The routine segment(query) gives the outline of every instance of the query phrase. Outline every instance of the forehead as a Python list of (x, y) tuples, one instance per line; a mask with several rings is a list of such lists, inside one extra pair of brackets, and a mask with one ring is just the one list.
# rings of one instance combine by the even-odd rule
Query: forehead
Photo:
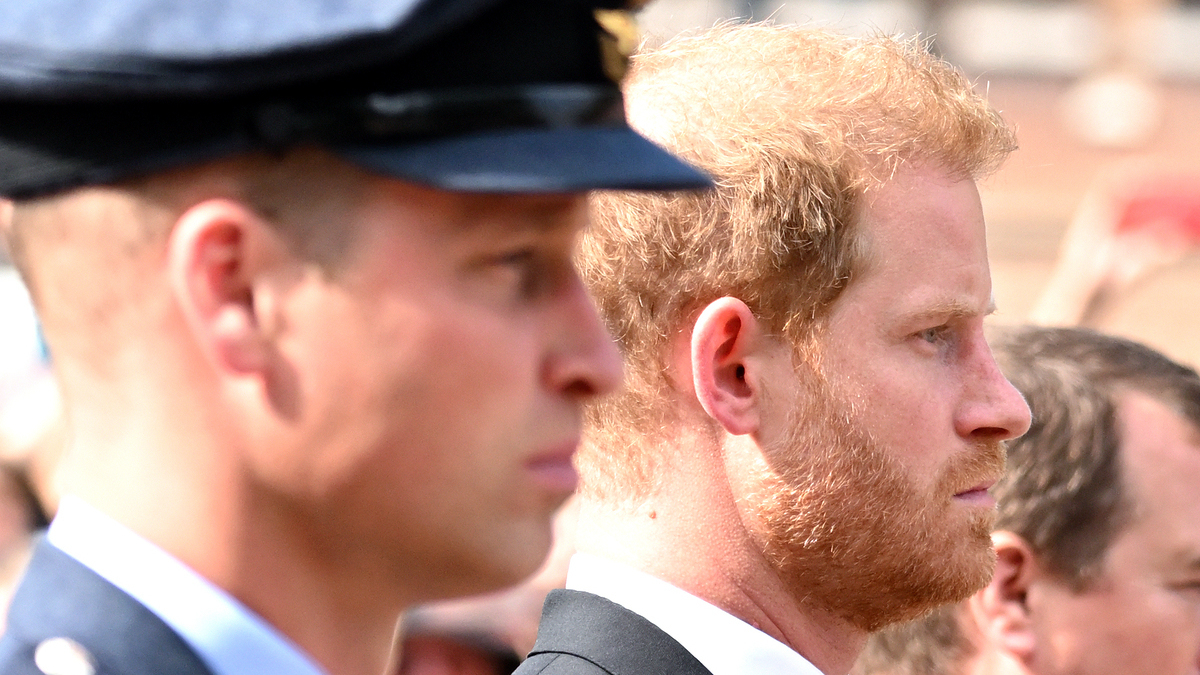
[(558, 234), (565, 230), (574, 231), (586, 225), (588, 219), (586, 193), (516, 194), (453, 192), (388, 178), (373, 177), (363, 208), (369, 219), (428, 231), (443, 236), (501, 236), (511, 234)]
[(977, 235), (982, 233), (983, 219), (979, 193), (974, 181), (935, 163), (901, 165), (886, 179), (870, 183), (863, 193), (858, 211), (856, 224), (870, 254), (868, 264), (911, 253), (926, 254), (939, 251), (955, 254), (968, 249), (978, 253), (984, 246)]
[(1119, 397), (1117, 409), (1121, 439), (1121, 453), (1123, 482), (1135, 507), (1135, 519), (1130, 528), (1145, 528), (1161, 535), (1182, 553), (1189, 551), (1192, 556), (1200, 556), (1200, 503), (1200, 431), (1166, 405), (1143, 392), (1126, 392)]
[(1165, 404), (1145, 393), (1132, 391), (1119, 396), (1117, 409), (1121, 438), (1122, 460), (1126, 482), (1139, 501), (1149, 506), (1179, 501), (1171, 507), (1189, 509), (1200, 515), (1200, 499), (1195, 499), (1200, 492), (1200, 431)]
[(901, 166), (890, 178), (869, 188), (863, 195), (856, 223), (864, 253), (862, 266), (838, 303), (881, 302), (894, 314), (944, 307), (949, 311), (987, 312), (991, 303), (991, 287), (982, 209), (975, 182), (936, 165)]

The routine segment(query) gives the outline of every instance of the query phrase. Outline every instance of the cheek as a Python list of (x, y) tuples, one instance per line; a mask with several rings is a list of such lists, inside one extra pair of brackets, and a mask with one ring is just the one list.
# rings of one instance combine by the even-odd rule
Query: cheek
[(517, 433), (527, 414), (536, 385), (536, 355), (526, 330), (483, 313), (448, 309), (422, 315), (417, 322), (409, 318), (392, 321), (374, 346), (379, 366), (361, 375), (369, 380), (365, 388), (377, 389), (378, 405), (368, 405), (380, 414), (380, 425), (401, 437), (395, 440), (418, 448), (458, 445), (460, 455), (469, 457), (476, 448), (492, 437)]
[(953, 417), (947, 393), (949, 385), (923, 374), (894, 370), (866, 372), (858, 382), (850, 383), (853, 390), (853, 399), (857, 418), (875, 442), (905, 467), (907, 473), (920, 481), (929, 481), (944, 471), (945, 458), (961, 448), (953, 429)]
[(469, 526), (477, 518), (478, 504), (486, 503), (501, 511), (517, 498), (507, 495), (519, 476), (532, 424), (530, 387), (532, 368), (515, 337), (497, 334), (499, 328), (484, 320), (466, 320), (463, 316), (436, 312), (419, 316), (379, 314), (352, 332), (361, 339), (355, 347), (338, 355), (345, 363), (328, 369), (313, 390), (334, 392), (321, 412), (312, 438), (321, 439), (313, 454), (305, 457), (314, 489), (342, 510), (376, 513), (379, 528), (402, 530), (415, 539), (436, 543), (440, 531)]
[(1150, 672), (1158, 674), (1195, 675), (1200, 669), (1200, 606), (1194, 596), (1190, 598), (1176, 591), (1156, 585), (1148, 589), (1138, 589), (1138, 596), (1127, 602), (1123, 612), (1123, 632), (1128, 635), (1127, 649), (1144, 656), (1138, 668), (1143, 672)]
[[(506, 435), (516, 433), (522, 406), (528, 406), (536, 366), (530, 328), (437, 295), (354, 298), (329, 292), (320, 298), (299, 299), (289, 317), (292, 326), (280, 345), (278, 374), (269, 388), (276, 414), (303, 452), (278, 469), (319, 489), (332, 489), (365, 469), (433, 480), (454, 469), (447, 464), (473, 462), (481, 445), (502, 444)], [(433, 452), (444, 447), (457, 448), (453, 453)]]
[(1078, 672), (1093, 675), (1126, 675), (1132, 673), (1194, 675), (1200, 656), (1200, 617), (1194, 607), (1169, 591), (1139, 583), (1124, 582), (1105, 592), (1092, 591), (1081, 596), (1064, 595), (1053, 602), (1053, 619), (1046, 622), (1047, 634), (1042, 642), (1050, 648), (1041, 655), (1044, 660), (1057, 662), (1045, 672)]

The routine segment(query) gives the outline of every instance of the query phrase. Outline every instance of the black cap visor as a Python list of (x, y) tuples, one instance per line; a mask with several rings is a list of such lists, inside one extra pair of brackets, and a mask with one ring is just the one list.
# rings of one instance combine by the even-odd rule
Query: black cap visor
[(524, 129), (497, 131), (384, 147), (378, 145), (336, 147), (334, 151), (351, 162), (386, 175), (451, 191), (509, 193), (557, 193), (601, 189), (655, 190), (697, 189), (711, 187), (709, 178), (627, 127)]
[(610, 189), (671, 190), (710, 187), (709, 179), (626, 126), (620, 94), (616, 87), (570, 84), (471, 88), (386, 94), (231, 101), (146, 101), (123, 104), (89, 102), (66, 105), (50, 103), (13, 104), (0, 109), (0, 194), (19, 199), (89, 183), (105, 183), (142, 173), (233, 154), (260, 151), (277, 154), (297, 146), (325, 147), (351, 162), (386, 175), (449, 190), (479, 192), (542, 193)]
[[(29, 59), (17, 60), (33, 69), (19, 72), (0, 63), (0, 196), (28, 198), (87, 184), (102, 184), (173, 167), (253, 151), (282, 156), (294, 147), (324, 147), (376, 173), (462, 192), (562, 192), (613, 189), (672, 190), (710, 186), (707, 177), (674, 158), (628, 127), (619, 86), (630, 48), (620, 27), (627, 0), (331, 0), (330, 8), (352, 5), (361, 9), (350, 24), (366, 30), (370, 15), (388, 19), (359, 38), (346, 37), (345, 29), (313, 30), (312, 17), (293, 26), (284, 22), (278, 42), (241, 41), (239, 34), (196, 29), (211, 8), (218, 26), (256, 25), (270, 15), (234, 4), (218, 12), (215, 5), (194, 15), (160, 15), (150, 11), (172, 4), (169, 0), (121, 0), (142, 9), (128, 16), (153, 16), (158, 38), (102, 31), (103, 35), (66, 31), (78, 18), (51, 11), (55, 27), (15, 40)], [(19, 16), (39, 26), (32, 0), (17, 3)], [(88, 14), (103, 11), (104, 2), (86, 0)], [(186, 35), (178, 44), (163, 35)]]

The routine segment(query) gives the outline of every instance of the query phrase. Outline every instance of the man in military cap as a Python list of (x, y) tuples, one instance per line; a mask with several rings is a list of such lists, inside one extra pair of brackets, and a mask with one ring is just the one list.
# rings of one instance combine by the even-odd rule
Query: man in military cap
[(594, 188), (673, 189), (702, 187), (708, 180), (627, 128), (617, 82), (622, 67), (619, 4), (580, 0), (480, 0), (246, 3), (80, 0), (73, 2), (5, 2), (0, 12), (0, 194), (14, 202), (3, 229), (41, 315), (73, 433), (62, 476), (66, 497), (14, 600), (0, 654), (0, 673), (262, 673), (374, 675), (382, 671), (396, 617), (410, 603), (504, 586), (533, 571), (549, 546), (551, 513), (575, 486), (571, 459), (580, 430), (580, 404), (619, 381), (619, 361), (570, 262), (574, 238), (586, 221), (584, 191)]

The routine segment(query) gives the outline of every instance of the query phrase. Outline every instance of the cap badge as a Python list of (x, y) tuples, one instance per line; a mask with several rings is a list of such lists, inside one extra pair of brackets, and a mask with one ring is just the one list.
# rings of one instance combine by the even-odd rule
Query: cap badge
[(632, 12), (628, 10), (595, 10), (594, 14), (597, 22), (602, 29), (599, 38), (602, 62), (605, 74), (615, 83), (620, 84), (627, 72), (630, 58), (639, 45), (641, 37), (637, 24)]

